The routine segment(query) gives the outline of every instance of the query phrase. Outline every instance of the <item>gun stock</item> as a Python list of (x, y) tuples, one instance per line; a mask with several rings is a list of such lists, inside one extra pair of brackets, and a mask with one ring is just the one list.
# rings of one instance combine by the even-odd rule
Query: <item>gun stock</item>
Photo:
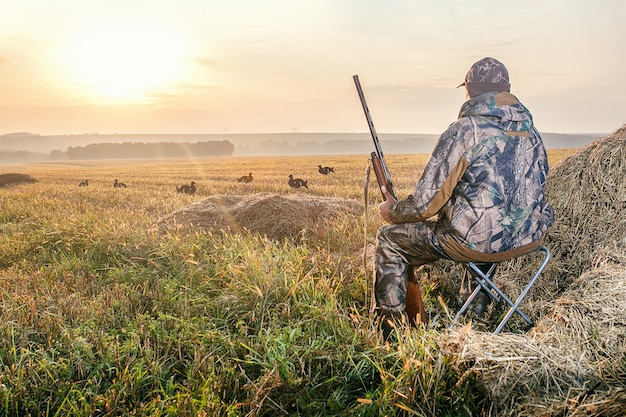
[(409, 322), (412, 326), (416, 327), (421, 323), (425, 325), (427, 321), (420, 288), (415, 277), (414, 266), (409, 266), (408, 270), (409, 272), (409, 278), (407, 283), (406, 304), (406, 312)]
[[(371, 152), (371, 158), (372, 164), (377, 181), (379, 188), (385, 186), (389, 190), (393, 190), (393, 186), (390, 185), (390, 183), (385, 174), (381, 160), (376, 152)], [(381, 188), (381, 194), (384, 201), (385, 196), (382, 192)]]

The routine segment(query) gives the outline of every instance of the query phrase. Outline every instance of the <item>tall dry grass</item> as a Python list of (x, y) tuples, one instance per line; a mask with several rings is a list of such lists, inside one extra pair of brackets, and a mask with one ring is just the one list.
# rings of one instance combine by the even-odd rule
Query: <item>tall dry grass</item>
[[(436, 416), (478, 415), (488, 405), (476, 377), (433, 343), (431, 331), (407, 331), (396, 347), (383, 344), (369, 314), (370, 277), (360, 257), (365, 235), (372, 239), (381, 221), (375, 213), (380, 196), (372, 178), (366, 231), (361, 216), (340, 215), (333, 219), (327, 233), (295, 243), (289, 240), (277, 241), (259, 235), (195, 229), (170, 230), (157, 234), (147, 232), (158, 218), (213, 196), (267, 193), (293, 197), (304, 196), (335, 197), (363, 201), (367, 156), (331, 156), (323, 157), (241, 158), (147, 161), (90, 161), (68, 164), (33, 164), (2, 167), (0, 172), (25, 174), (36, 181), (8, 184), (0, 190), (0, 415), (116, 416), (121, 415), (363, 415), (413, 415)], [(390, 155), (387, 160), (400, 196), (409, 194), (426, 160), (426, 155)], [(309, 181), (309, 189), (293, 190), (287, 185), (289, 173)], [(175, 187), (195, 180), (198, 188), (195, 195), (177, 194)], [(318, 164), (333, 166), (336, 172), (325, 177), (317, 172)], [(235, 179), (252, 171), (254, 180), (247, 185)], [(114, 178), (126, 184), (129, 188), (112, 188)], [(553, 162), (566, 153), (550, 153)], [(76, 186), (87, 178), (89, 187)]]

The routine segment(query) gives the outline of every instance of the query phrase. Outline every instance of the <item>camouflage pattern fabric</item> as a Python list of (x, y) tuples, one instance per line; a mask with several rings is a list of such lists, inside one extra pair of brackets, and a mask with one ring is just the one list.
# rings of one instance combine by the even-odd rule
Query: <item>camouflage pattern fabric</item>
[[(472, 98), (463, 104), (458, 119), (441, 135), (412, 195), (394, 205), (390, 213), (391, 223), (402, 224), (405, 235), (399, 233), (393, 226), (383, 226), (379, 232), (375, 259), (376, 279), (375, 293), (379, 307), (395, 311), (403, 309), (408, 265), (421, 265), (446, 256), (446, 242), (452, 240), (468, 250), (487, 254), (507, 251), (540, 241), (544, 236), (553, 219), (552, 207), (545, 201), (544, 189), (548, 173), (547, 155), (541, 138), (534, 126), (531, 113), (509, 92), (491, 92)], [(409, 227), (403, 224), (424, 222), (435, 215), (437, 222), (419, 227)]]
[(508, 70), (502, 63), (495, 59), (490, 57), (486, 57), (476, 62), (470, 69), (466, 75), (465, 80), (459, 87), (465, 85), (470, 96), (473, 97), (489, 92), (497, 92), (510, 91), (510, 87)]
[(375, 298), (377, 307), (384, 310), (393, 312), (404, 311), (406, 306), (406, 297), (408, 276), (408, 268), (429, 263), (446, 257), (434, 233), (435, 222), (419, 222), (415, 223), (387, 224), (379, 228), (377, 235), (377, 243), (374, 257), (376, 282), (375, 289)]
[(490, 57), (486, 57), (474, 63), (466, 75), (465, 80), (466, 83), (478, 83), (501, 84), (509, 85), (509, 76), (508, 71), (504, 65), (499, 61)]

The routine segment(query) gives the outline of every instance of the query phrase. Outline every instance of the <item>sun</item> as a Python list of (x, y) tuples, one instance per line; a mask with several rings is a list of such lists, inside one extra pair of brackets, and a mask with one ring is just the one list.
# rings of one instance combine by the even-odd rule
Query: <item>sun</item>
[(160, 27), (141, 23), (115, 22), (88, 28), (74, 34), (67, 47), (67, 58), (73, 83), (81, 86), (82, 90), (88, 89), (90, 95), (96, 95), (100, 100), (114, 102), (125, 102), (150, 101), (152, 97), (160, 95), (183, 76), (187, 53), (187, 48), (182, 38)]

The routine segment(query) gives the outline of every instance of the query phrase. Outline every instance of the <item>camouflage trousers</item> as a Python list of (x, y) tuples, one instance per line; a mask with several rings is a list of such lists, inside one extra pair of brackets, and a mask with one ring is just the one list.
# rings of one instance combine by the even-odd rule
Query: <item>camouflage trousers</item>
[(374, 293), (377, 309), (393, 312), (403, 312), (406, 307), (406, 300), (407, 284), (409, 277), (409, 268), (418, 267), (447, 257), (437, 238), (434, 233), (434, 222), (419, 222), (417, 223), (387, 224), (379, 228), (377, 235), (377, 242), (374, 257), (374, 270), (375, 278)]

